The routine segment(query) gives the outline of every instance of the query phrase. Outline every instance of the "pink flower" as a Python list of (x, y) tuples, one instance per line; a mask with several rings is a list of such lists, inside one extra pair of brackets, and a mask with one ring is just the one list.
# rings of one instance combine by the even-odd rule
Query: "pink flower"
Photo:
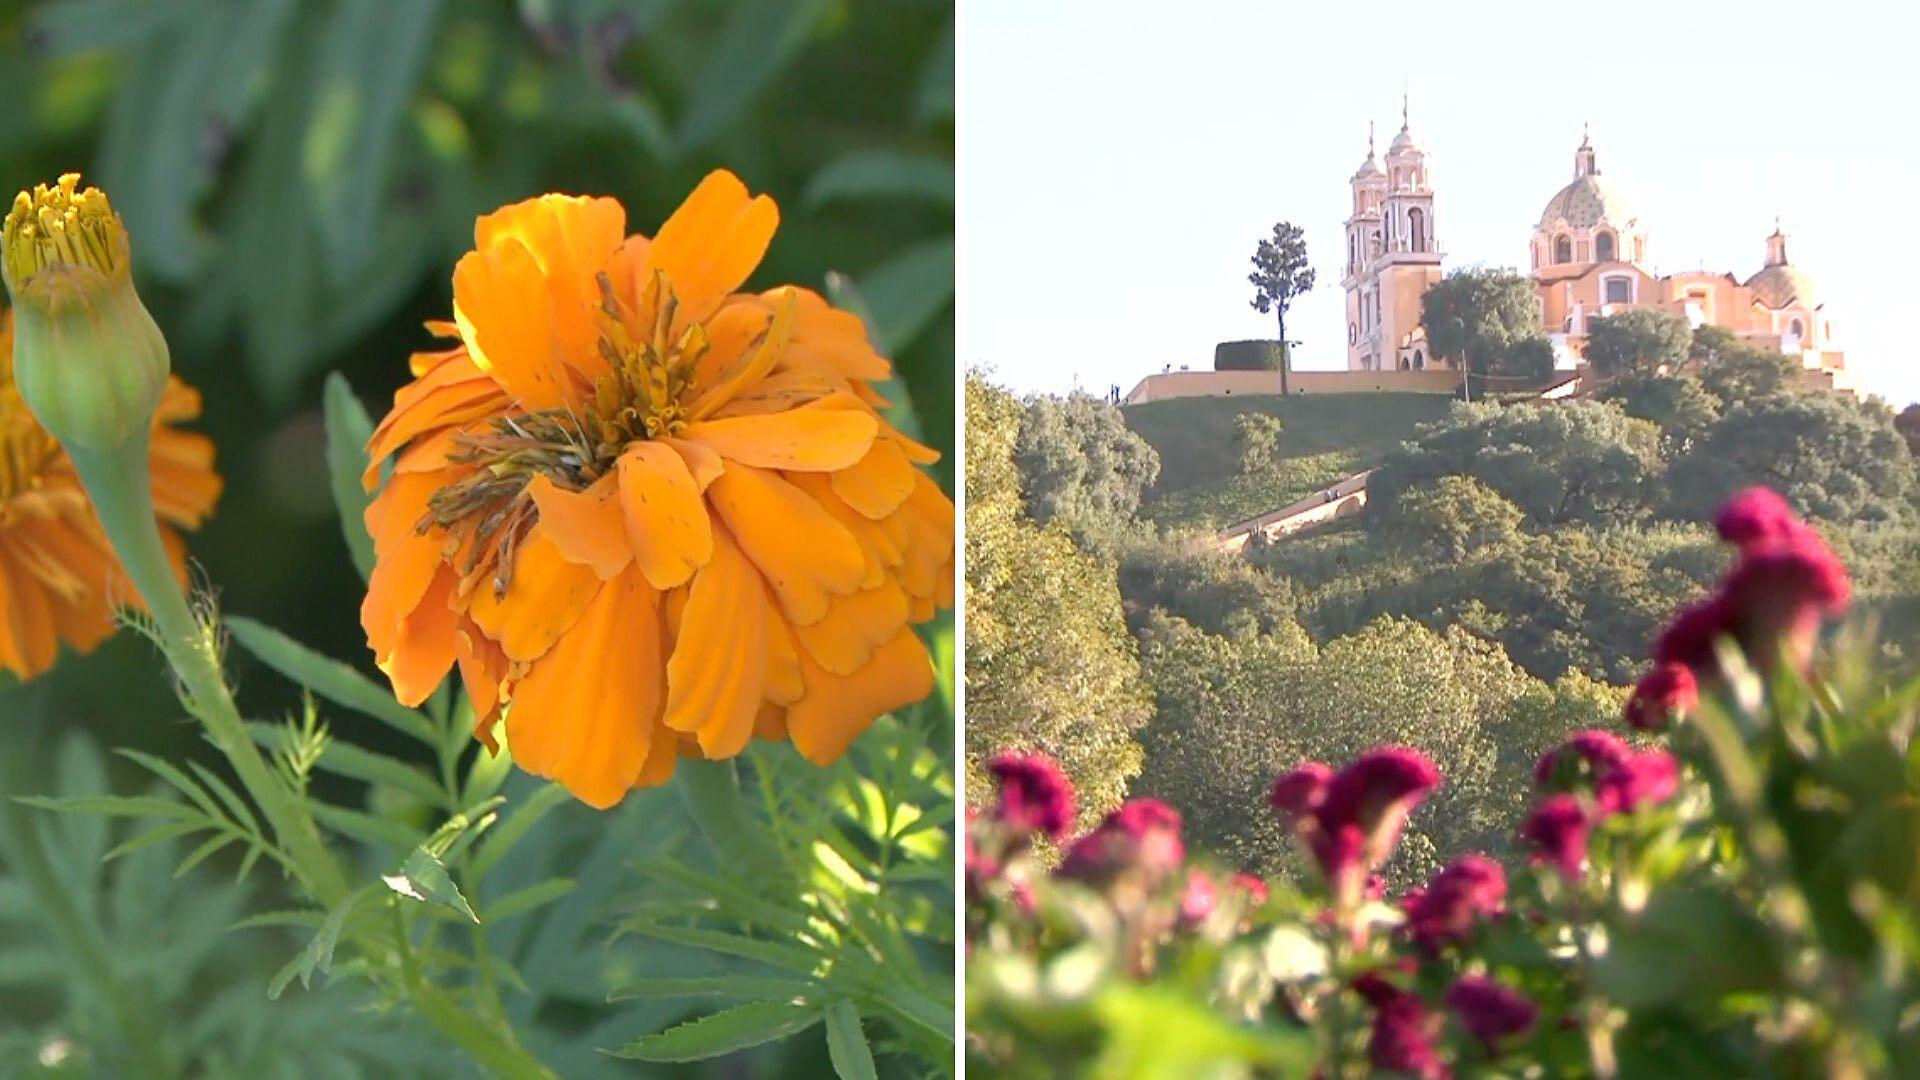
[(1133, 799), (1108, 815), (1097, 828), (1075, 841), (1067, 850), (1060, 872), (1063, 876), (1089, 882), (1106, 882), (1132, 870), (1152, 880), (1159, 880), (1179, 867), (1185, 857), (1180, 814), (1165, 803), (1152, 799)]
[(1205, 921), (1217, 907), (1219, 895), (1217, 886), (1209, 875), (1197, 870), (1190, 873), (1180, 901), (1180, 920), (1183, 926), (1192, 927)]
[(1570, 882), (1581, 876), (1586, 859), (1589, 833), (1591, 825), (1585, 810), (1574, 796), (1561, 793), (1548, 796), (1537, 805), (1522, 827), (1521, 836), (1538, 848), (1531, 861), (1553, 865)]
[(1755, 485), (1738, 492), (1725, 503), (1715, 519), (1715, 526), (1722, 539), (1743, 549), (1755, 544), (1789, 537), (1802, 525), (1786, 500), (1770, 489)]
[(1691, 669), (1699, 679), (1711, 678), (1718, 670), (1716, 643), (1720, 638), (1736, 636), (1735, 613), (1722, 596), (1717, 595), (1684, 607), (1658, 636), (1653, 649), (1653, 658), (1656, 664), (1677, 664)]
[(1692, 710), (1698, 704), (1698, 685), (1692, 670), (1681, 664), (1669, 662), (1657, 665), (1638, 681), (1626, 705), (1625, 719), (1629, 726), (1639, 730), (1664, 730), (1674, 718)]
[(1352, 987), (1373, 1009), (1373, 1025), (1368, 1046), (1369, 1063), (1378, 1071), (1408, 1075), (1426, 1080), (1444, 1080), (1451, 1075), (1441, 1059), (1434, 1040), (1440, 1019), (1432, 1014), (1417, 995), (1401, 990), (1376, 972), (1367, 972), (1355, 979)]
[(1503, 910), (1507, 884), (1504, 870), (1499, 863), (1482, 855), (1468, 854), (1459, 857), (1432, 877), (1424, 888), (1411, 889), (1401, 901), (1408, 934), (1421, 949), (1431, 955), (1444, 945), (1465, 941), (1481, 920), (1500, 914)]
[(1269, 795), (1270, 805), (1277, 811), (1288, 816), (1299, 817), (1310, 813), (1321, 804), (1334, 771), (1322, 762), (1306, 762), (1276, 778)]
[(1071, 783), (1052, 759), (1043, 754), (1026, 754), (1010, 751), (996, 755), (987, 766), (999, 784), (999, 801), (995, 811), (996, 818), (1015, 831), (1039, 833), (1056, 842), (1063, 840), (1071, 827), (1075, 814), (1075, 796)]
[(1535, 782), (1545, 790), (1560, 791), (1598, 780), (1626, 761), (1632, 754), (1632, 748), (1617, 735), (1603, 730), (1591, 729), (1575, 733), (1559, 746), (1543, 755), (1536, 766)]
[(1263, 878), (1246, 871), (1237, 871), (1229, 878), (1229, 886), (1246, 894), (1251, 905), (1257, 906), (1265, 903), (1269, 897), (1269, 886)]
[(1531, 1030), (1537, 1020), (1538, 1010), (1526, 996), (1489, 978), (1478, 976), (1467, 976), (1456, 981), (1446, 994), (1446, 1002), (1464, 1027), (1483, 1043), (1491, 1052), (1503, 1039), (1521, 1035)]
[(1631, 813), (1643, 806), (1663, 802), (1672, 797), (1678, 788), (1679, 769), (1677, 760), (1665, 751), (1652, 750), (1634, 754), (1602, 778), (1596, 788), (1596, 798), (1602, 813)]

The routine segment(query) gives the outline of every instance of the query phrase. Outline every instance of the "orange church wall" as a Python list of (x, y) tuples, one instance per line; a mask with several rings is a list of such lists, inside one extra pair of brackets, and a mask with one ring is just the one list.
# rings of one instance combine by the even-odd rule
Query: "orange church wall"
[[(1126, 405), (1194, 396), (1277, 396), (1280, 392), (1280, 374), (1268, 371), (1177, 371), (1146, 376), (1124, 399)], [(1293, 395), (1384, 392), (1455, 393), (1459, 387), (1459, 373), (1433, 369), (1421, 371), (1296, 371), (1289, 373), (1289, 385)]]

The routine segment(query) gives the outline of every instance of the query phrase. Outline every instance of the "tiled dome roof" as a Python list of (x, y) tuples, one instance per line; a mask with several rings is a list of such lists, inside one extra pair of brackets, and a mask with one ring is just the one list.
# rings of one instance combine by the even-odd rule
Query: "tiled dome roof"
[(1812, 279), (1803, 271), (1789, 264), (1782, 263), (1765, 267), (1745, 283), (1754, 290), (1756, 298), (1767, 307), (1777, 310), (1790, 307), (1817, 307), (1817, 295)]
[(1577, 178), (1559, 191), (1545, 206), (1538, 226), (1545, 229), (1562, 220), (1574, 228), (1587, 228), (1603, 223), (1621, 226), (1632, 224), (1637, 216), (1627, 200), (1598, 176), (1589, 174)]

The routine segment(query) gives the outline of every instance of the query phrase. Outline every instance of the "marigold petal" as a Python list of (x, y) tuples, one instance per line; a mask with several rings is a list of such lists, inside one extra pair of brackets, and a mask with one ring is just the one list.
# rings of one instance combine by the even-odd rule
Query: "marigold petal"
[(672, 730), (694, 733), (704, 754), (712, 759), (737, 755), (751, 736), (753, 720), (765, 695), (767, 601), (761, 579), (724, 530), (717, 530), (711, 559), (693, 578), (676, 643), (667, 665), (668, 694), (664, 722)]
[(516, 684), (506, 718), (509, 747), (516, 763), (526, 771), (558, 781), (583, 802), (603, 810), (615, 804), (639, 781), (655, 743), (655, 730), (660, 708), (660, 629), (657, 594), (637, 572), (629, 572), (601, 587), (578, 621)]
[(456, 655), (455, 628), (456, 616), (450, 605), (454, 585), (457, 577), (450, 568), (443, 567), (433, 578), (424, 596), (400, 623), (389, 651), (379, 659), (379, 667), (390, 678), (397, 700), (409, 707), (417, 707), (434, 693), (454, 663)]
[(617, 478), (609, 473), (582, 493), (561, 489), (543, 474), (535, 476), (526, 489), (540, 512), (539, 529), (552, 540), (563, 556), (573, 562), (591, 567), (603, 581), (619, 576), (632, 561), (633, 550), (628, 540)]
[(811, 625), (795, 628), (796, 636), (812, 659), (828, 671), (840, 675), (850, 675), (868, 662), (875, 649), (893, 639), (907, 624), (910, 613), (908, 599), (903, 589), (891, 580), (876, 587), (832, 600), (826, 617)]
[(377, 661), (383, 668), (396, 647), (405, 621), (421, 604), (433, 585), (443, 563), (443, 538), (437, 534), (422, 536), (409, 532), (400, 541), (378, 554), (361, 607), (361, 622)]
[(510, 662), (497, 645), (472, 626), (457, 626), (455, 632), (455, 657), (474, 716), (475, 736), (494, 750), (498, 750), (491, 733), (503, 700), (503, 685)]
[(719, 454), (707, 446), (673, 437), (667, 437), (659, 440), (673, 448), (683, 459), (699, 490), (704, 493), (712, 483), (726, 468)]
[(47, 595), (24, 567), (4, 549), (0, 549), (0, 667), (13, 671), (22, 680), (34, 678), (51, 667), (58, 653), (58, 639), (55, 633), (51, 608)]
[(788, 709), (789, 735), (796, 749), (809, 761), (821, 766), (830, 765), (882, 714), (923, 699), (933, 690), (934, 676), (931, 657), (917, 635), (911, 630), (903, 630), (875, 653), (865, 666), (850, 676), (835, 675), (814, 664), (803, 650), (801, 658), (807, 684), (807, 695)]
[(866, 561), (855, 538), (812, 498), (776, 473), (744, 465), (735, 465), (713, 484), (708, 498), (744, 552), (764, 576), (790, 622), (802, 626), (826, 616), (829, 597), (853, 592), (861, 583)]
[(831, 479), (833, 490), (849, 505), (870, 519), (879, 520), (895, 512), (913, 491), (916, 484), (916, 470), (899, 443), (892, 438), (884, 437), (875, 440), (866, 455), (853, 465), (833, 473)]
[(762, 468), (802, 471), (830, 472), (850, 467), (862, 459), (874, 444), (879, 423), (869, 414), (841, 409), (810, 407), (778, 413), (701, 421), (688, 425), (684, 438), (710, 447), (727, 459)]
[(713, 531), (701, 492), (684, 458), (672, 448), (656, 441), (642, 441), (627, 448), (618, 460), (617, 477), (627, 536), (636, 564), (656, 588), (667, 589), (682, 585), (711, 558), (714, 548)]
[(766, 697), (769, 702), (779, 705), (790, 705), (804, 694), (805, 686), (793, 632), (777, 608), (777, 601), (767, 593), (767, 609)]
[(508, 591), (502, 596), (488, 583), (475, 590), (469, 604), (469, 616), (513, 661), (532, 662), (545, 655), (576, 623), (603, 585), (592, 569), (566, 559), (545, 531), (535, 528), (517, 550)]
[[(689, 415), (697, 420), (707, 418), (758, 383), (771, 371), (784, 355), (792, 332), (794, 307), (790, 299), (776, 306), (773, 318), (762, 337), (731, 364), (715, 370), (703, 363), (697, 391), (689, 406)], [(717, 346), (712, 352), (715, 357), (727, 355)]]
[(531, 410), (558, 408), (569, 402), (560, 378), (563, 370), (557, 362), (555, 322), (549, 304), (526, 302), (528, 296), (544, 296), (546, 285), (537, 259), (519, 239), (508, 237), (487, 248), (469, 252), (459, 260), (454, 273), (454, 312), (473, 362), (493, 377), (522, 407)]
[[(854, 314), (834, 307), (822, 296), (812, 290), (793, 288), (796, 303), (795, 327), (791, 343), (782, 361), (784, 366), (814, 370), (848, 379), (881, 382), (892, 377), (892, 365), (875, 350), (868, 336), (864, 321)], [(768, 299), (774, 295), (771, 291), (761, 296)]]
[(665, 273), (679, 298), (681, 322), (705, 321), (726, 295), (735, 291), (759, 264), (778, 226), (779, 214), (774, 202), (764, 195), (753, 198), (739, 178), (727, 170), (717, 170), (709, 174), (656, 233), (647, 254), (646, 271)]
[[(548, 194), (519, 202), (477, 219), (475, 232), (476, 248), (483, 250), (510, 239), (524, 246), (539, 266), (544, 282), (544, 297), (551, 310), (559, 358), (589, 383), (607, 368), (597, 346), (600, 293), (596, 279), (623, 244), (626, 223), (624, 207), (612, 198)], [(539, 303), (539, 295), (522, 297), (521, 304)]]

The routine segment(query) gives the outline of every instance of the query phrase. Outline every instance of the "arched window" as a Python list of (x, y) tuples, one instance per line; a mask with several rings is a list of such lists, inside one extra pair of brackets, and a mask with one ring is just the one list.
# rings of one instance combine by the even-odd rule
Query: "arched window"
[(1416, 349), (1413, 355), (1413, 367), (1417, 370), (1424, 370), (1424, 355), (1422, 350)]
[(1423, 252), (1427, 250), (1425, 231), (1424, 214), (1419, 208), (1413, 208), (1408, 211), (1410, 245), (1412, 252)]
[(1602, 231), (1596, 236), (1596, 260), (1602, 262), (1614, 261), (1616, 256), (1614, 235), (1610, 232)]
[(1554, 238), (1554, 264), (1564, 264), (1572, 261), (1572, 245), (1569, 237), (1564, 235)]
[(1382, 235), (1380, 231), (1374, 230), (1371, 236), (1371, 254), (1375, 256), (1380, 255), (1382, 244)]
[(1357, 238), (1350, 234), (1349, 239), (1349, 267), (1352, 268), (1357, 265), (1358, 259)]
[(1790, 328), (1791, 335), (1796, 338), (1800, 338), (1804, 336), (1804, 325), (1800, 319), (1796, 318), (1791, 321)]
[(1349, 326), (1349, 345), (1357, 344), (1358, 334), (1358, 327), (1356, 323), (1350, 321)]
[(1399, 366), (1401, 370), (1406, 370), (1410, 368), (1410, 362), (1406, 357), (1402, 357)]

